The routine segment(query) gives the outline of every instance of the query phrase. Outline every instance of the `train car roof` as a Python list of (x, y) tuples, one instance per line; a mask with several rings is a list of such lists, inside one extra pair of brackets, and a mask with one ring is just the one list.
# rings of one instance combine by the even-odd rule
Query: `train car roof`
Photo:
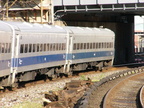
[[(101, 36), (105, 36), (109, 35), (114, 36), (114, 32), (109, 29), (101, 27), (102, 28), (98, 28), (82, 27), (66, 26), (64, 27), (56, 26), (45, 24), (32, 23), (24, 22), (12, 22), (0, 21), (0, 31), (7, 31), (11, 32), (10, 25), (13, 29), (18, 30), (22, 32), (39, 33), (64, 33), (66, 34), (67, 32), (71, 34), (86, 34), (88, 35), (95, 34), (100, 36), (103, 35)], [(85, 36), (87, 35), (83, 35)]]
[[(47, 32), (52, 33), (66, 33), (66, 32), (62, 27), (58, 26), (54, 26), (46, 24), (31, 23), (25, 22), (10, 22), (0, 21), (1, 28), (2, 26), (6, 26), (6, 24), (13, 27), (15, 30), (20, 30), (22, 32), (26, 32), (41, 33), (49, 33)], [(5, 30), (6, 32), (8, 29), (8, 27), (6, 27)]]
[(86, 34), (90, 35), (91, 34), (104, 35), (109, 35), (109, 34), (114, 36), (114, 32), (112, 30), (105, 28), (101, 27), (99, 28), (93, 27), (95, 28), (89, 27), (77, 27), (69, 26), (65, 27), (62, 27), (70, 33), (73, 34)]

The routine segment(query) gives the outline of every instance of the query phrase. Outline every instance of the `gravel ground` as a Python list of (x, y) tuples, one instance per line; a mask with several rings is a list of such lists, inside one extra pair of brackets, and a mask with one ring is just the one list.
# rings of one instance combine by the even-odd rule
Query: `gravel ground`
[[(92, 74), (84, 75), (79, 77), (71, 78), (55, 81), (47, 82), (49, 83), (38, 84), (31, 86), (30, 86), (26, 88), (18, 89), (12, 92), (0, 94), (0, 108), (28, 108), (28, 106), (26, 107), (22, 107), (23, 102), (41, 104), (41, 107), (43, 102), (42, 99), (43, 97), (44, 99), (44, 93), (49, 91), (52, 90), (58, 90), (63, 89), (63, 86), (64, 88), (66, 82), (70, 82), (72, 80), (79, 80), (86, 79), (88, 77), (93, 80), (96, 81), (101, 80), (99, 79), (103, 79), (102, 78), (114, 73), (118, 72), (120, 71), (111, 70), (106, 71), (108, 72), (103, 72)], [(18, 107), (14, 107), (17, 105), (19, 104), (19, 106)]]

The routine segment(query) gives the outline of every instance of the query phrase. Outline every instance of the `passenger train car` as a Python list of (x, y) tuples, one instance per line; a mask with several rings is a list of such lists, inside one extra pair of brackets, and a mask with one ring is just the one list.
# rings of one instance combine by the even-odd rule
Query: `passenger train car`
[(114, 32), (106, 28), (99, 28), (77, 27), (68, 27), (52, 26), (44, 24), (33, 24), (25, 22), (8, 22), (0, 21), (0, 87), (7, 86), (13, 86), (15, 83), (25, 81), (33, 80), (39, 75), (45, 75), (51, 78), (54, 78), (59, 76), (62, 74), (68, 75), (72, 75), (72, 71), (79, 71), (89, 69), (97, 69), (101, 70), (105, 66), (112, 65), (114, 57), (114, 44), (115, 36)]

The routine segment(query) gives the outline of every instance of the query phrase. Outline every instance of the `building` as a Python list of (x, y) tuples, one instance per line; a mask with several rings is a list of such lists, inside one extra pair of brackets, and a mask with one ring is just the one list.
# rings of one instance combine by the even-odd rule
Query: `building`
[(1, 0), (0, 3), (1, 4), (0, 7), (1, 8), (0, 11), (0, 19), (3, 20), (21, 21), (25, 21), (35, 23), (33, 22), (42, 23), (51, 23), (49, 24), (53, 23), (53, 7), (52, 0)]
[(144, 24), (143, 23), (139, 23), (135, 25), (135, 36), (134, 37), (135, 41), (134, 39), (135, 43), (135, 52), (138, 53), (143, 53), (144, 51), (144, 31), (143, 27), (144, 29)]

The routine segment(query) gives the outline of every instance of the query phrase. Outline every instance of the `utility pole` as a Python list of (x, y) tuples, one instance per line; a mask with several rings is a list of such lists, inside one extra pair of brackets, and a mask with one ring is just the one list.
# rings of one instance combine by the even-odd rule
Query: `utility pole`
[(8, 13), (9, 15), (8, 10), (9, 10), (8, 6), (9, 0), (6, 0), (6, 19), (7, 21), (9, 16)]
[(43, 0), (41, 0), (41, 24), (43, 24), (43, 2), (42, 4)]
[(54, 23), (54, 15), (53, 2), (54, 1), (50, 0), (49, 7), (49, 22), (48, 23), (53, 25)]

